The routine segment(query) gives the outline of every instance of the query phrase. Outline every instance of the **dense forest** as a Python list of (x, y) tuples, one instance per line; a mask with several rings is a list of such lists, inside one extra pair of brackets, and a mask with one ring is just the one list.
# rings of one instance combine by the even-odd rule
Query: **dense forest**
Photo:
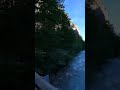
[(104, 15), (101, 9), (101, 8), (93, 9), (92, 10), (91, 5), (96, 2), (93, 0), (87, 0), (86, 3), (86, 43), (87, 41), (86, 46), (86, 64), (87, 80), (90, 80), (91, 77), (89, 76), (93, 76), (93, 72), (94, 73), (100, 69), (102, 65), (106, 63), (108, 60), (109, 59), (110, 59), (120, 56), (120, 47), (119, 49), (120, 43), (120, 36), (116, 35), (116, 33), (114, 31), (114, 27), (110, 22), (109, 20), (106, 20)]
[(64, 10), (63, 0), (36, 0), (35, 9), (35, 54), (36, 62), (35, 60), (36, 68), (36, 72), (37, 72), (42, 75), (45, 75), (51, 73), (55, 73), (61, 68), (67, 65), (74, 55), (84, 49), (85, 45), (85, 44), (81, 36), (72, 29), (70, 25), (70, 19)]

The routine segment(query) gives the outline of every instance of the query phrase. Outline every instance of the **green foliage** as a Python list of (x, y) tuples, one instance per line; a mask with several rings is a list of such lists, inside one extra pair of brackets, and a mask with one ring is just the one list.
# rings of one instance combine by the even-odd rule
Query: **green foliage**
[(78, 52), (84, 48), (84, 42), (80, 36), (76, 33), (75, 32), (70, 26), (70, 20), (67, 15), (64, 11), (64, 7), (62, 3), (64, 1), (58, 0), (42, 0), (39, 2), (40, 1), (36, 1), (36, 4), (39, 4), (36, 6), (35, 19), (36, 26), (35, 29), (35, 44), (36, 50), (35, 48), (36, 54), (36, 70), (41, 74), (48, 74), (52, 72), (52, 73), (56, 72), (62, 67), (66, 66), (71, 58)]

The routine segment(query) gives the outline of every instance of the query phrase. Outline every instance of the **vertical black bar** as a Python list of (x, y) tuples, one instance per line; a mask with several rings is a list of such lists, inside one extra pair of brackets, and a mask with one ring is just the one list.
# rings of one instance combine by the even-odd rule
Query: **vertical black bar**
[(0, 49), (0, 53), (1, 59), (0, 64), (0, 74), (1, 72), (0, 80), (1, 82), (0, 87), (4, 86), (2, 87), (5, 89), (0, 89), (3, 90), (7, 90), (4, 88), (6, 88), (14, 90), (34, 90), (34, 58), (34, 35), (34, 0), (13, 0), (15, 1), (15, 5), (11, 7), (7, 8), (4, 8), (0, 9), (0, 31), (1, 29), (0, 38), (1, 44)]

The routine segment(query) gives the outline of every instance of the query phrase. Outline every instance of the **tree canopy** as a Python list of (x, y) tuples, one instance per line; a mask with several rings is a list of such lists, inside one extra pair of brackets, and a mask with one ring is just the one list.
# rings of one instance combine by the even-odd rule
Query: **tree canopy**
[[(36, 56), (36, 65), (37, 69), (39, 69), (44, 72), (47, 73), (51, 72), (52, 70), (54, 71), (61, 66), (62, 66), (66, 65), (69, 59), (76, 53), (84, 48), (84, 42), (81, 37), (80, 35), (79, 37), (78, 33), (74, 33), (76, 32), (71, 28), (70, 23), (70, 19), (66, 13), (65, 13), (64, 9), (63, 0), (36, 0), (35, 9), (35, 38)], [(57, 58), (58, 57), (60, 58)]]

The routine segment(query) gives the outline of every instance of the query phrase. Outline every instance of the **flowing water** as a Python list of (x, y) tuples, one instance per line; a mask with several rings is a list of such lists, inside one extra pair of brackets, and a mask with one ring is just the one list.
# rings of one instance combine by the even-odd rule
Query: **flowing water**
[(57, 87), (61, 90), (85, 90), (85, 51), (82, 51), (76, 55), (73, 59), (71, 63), (70, 63), (68, 67), (58, 73), (54, 80), (53, 85)]

